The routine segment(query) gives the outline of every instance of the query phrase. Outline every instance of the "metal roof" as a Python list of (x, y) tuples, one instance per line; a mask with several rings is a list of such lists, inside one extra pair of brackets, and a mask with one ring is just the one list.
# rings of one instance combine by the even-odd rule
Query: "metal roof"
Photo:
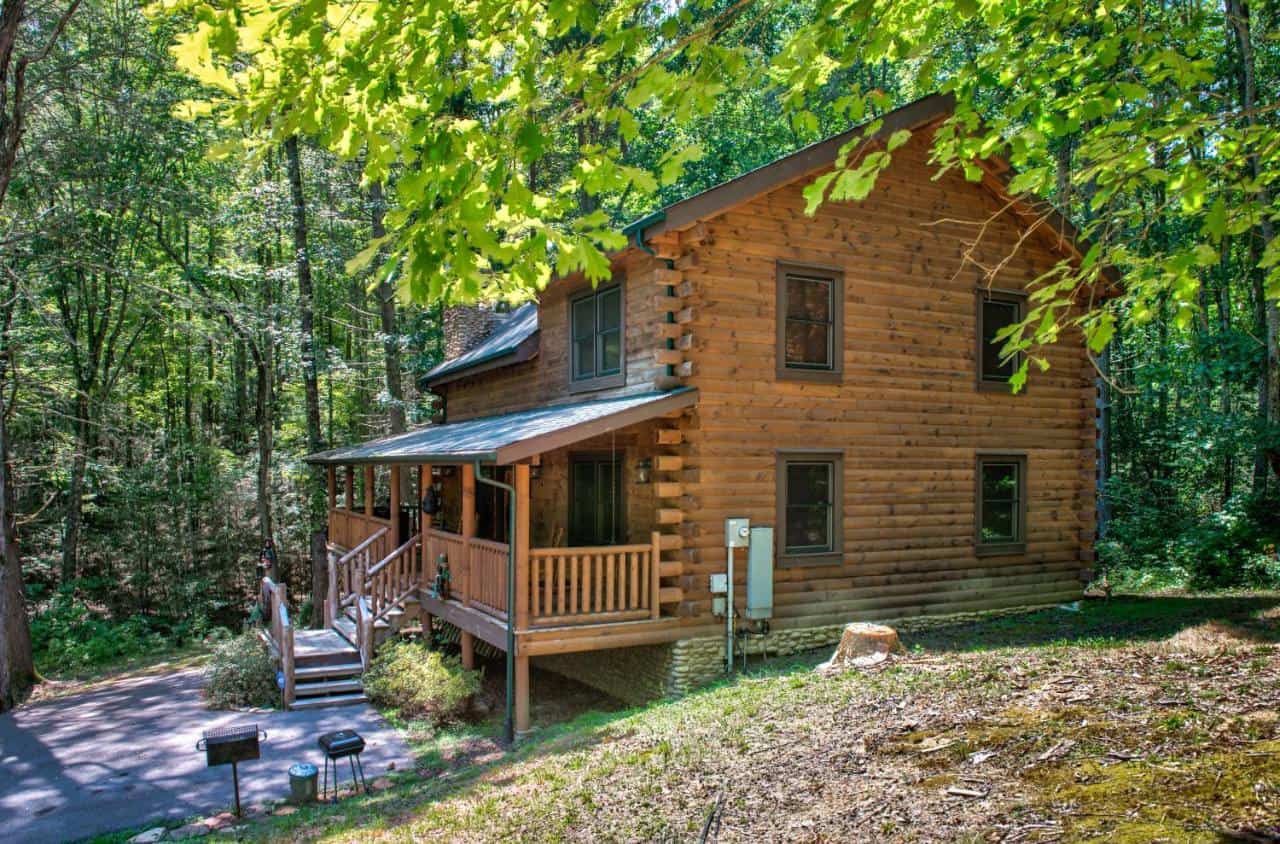
[(518, 352), (521, 345), (538, 331), (538, 306), (536, 302), (528, 302), (512, 312), (493, 333), (475, 347), (461, 355), (438, 365), (423, 376), (423, 383), (436, 383), (481, 365)]
[(629, 425), (691, 406), (696, 402), (697, 391), (691, 387), (664, 392), (648, 392), (600, 400), (547, 406), (506, 414), (425, 427), (356, 445), (310, 455), (304, 459), (313, 464), (426, 463), (464, 463), (476, 460), (502, 464), (515, 462)]

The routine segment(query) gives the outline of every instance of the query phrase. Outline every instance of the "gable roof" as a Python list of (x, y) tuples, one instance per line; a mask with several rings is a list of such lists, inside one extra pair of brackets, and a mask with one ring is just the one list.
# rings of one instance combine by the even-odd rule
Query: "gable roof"
[(437, 386), (479, 371), (526, 361), (536, 355), (538, 350), (538, 307), (536, 302), (530, 302), (521, 306), (506, 317), (500, 326), (484, 340), (466, 353), (438, 365), (422, 376), (422, 384), (429, 386)]
[[(644, 240), (670, 232), (679, 232), (803, 178), (813, 177), (834, 165), (843, 146), (865, 134), (868, 122), (810, 145), (720, 184), (669, 205), (627, 225), (622, 231), (629, 235), (633, 246), (642, 246)], [(898, 130), (913, 131), (944, 119), (955, 111), (955, 96), (948, 93), (926, 96), (884, 114), (880, 129), (866, 140), (873, 142), (884, 141)], [(1073, 224), (1054, 206), (1044, 215), (1060, 250), (1079, 260), (1088, 252), (1090, 245)], [(1008, 163), (996, 155), (984, 162), (985, 186), (1007, 199), (1013, 199), (1006, 186), (1016, 173)], [(1101, 269), (1108, 282), (1116, 286), (1122, 278), (1113, 267), (1105, 266)]]

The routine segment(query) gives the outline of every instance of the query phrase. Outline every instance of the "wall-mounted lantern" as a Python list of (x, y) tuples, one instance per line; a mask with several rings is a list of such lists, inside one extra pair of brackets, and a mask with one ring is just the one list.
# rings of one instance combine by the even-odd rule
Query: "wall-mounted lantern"
[(649, 483), (652, 466), (652, 461), (647, 457), (640, 460), (635, 467), (635, 482), (638, 484), (645, 484)]

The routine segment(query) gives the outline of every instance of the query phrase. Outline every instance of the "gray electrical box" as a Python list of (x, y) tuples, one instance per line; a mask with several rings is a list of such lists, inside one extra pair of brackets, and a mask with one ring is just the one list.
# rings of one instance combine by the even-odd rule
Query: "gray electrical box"
[(745, 613), (746, 618), (755, 620), (772, 618), (773, 609), (773, 583), (774, 529), (770, 527), (751, 527), (750, 532), (750, 541), (747, 566), (747, 603)]
[(725, 523), (725, 546), (732, 548), (747, 547), (749, 540), (749, 518), (726, 518)]

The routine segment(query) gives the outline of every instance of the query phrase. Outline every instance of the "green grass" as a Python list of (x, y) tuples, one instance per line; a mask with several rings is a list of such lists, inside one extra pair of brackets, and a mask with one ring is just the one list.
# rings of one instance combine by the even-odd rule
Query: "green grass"
[[(912, 653), (905, 661), (876, 671), (824, 676), (810, 670), (827, 651), (772, 660), (678, 700), (617, 712), (590, 712), (537, 730), (513, 751), (503, 753), (496, 740), (501, 714), (482, 724), (415, 734), (418, 771), (399, 772), (388, 790), (253, 823), (239, 834), (248, 840), (694, 840), (717, 805), (729, 838), (772, 839), (814, 836), (838, 841), (880, 836), (910, 840), (914, 830), (933, 825), (938, 836), (971, 841), (1001, 811), (1063, 825), (1064, 841), (1109, 836), (1123, 840), (1185, 833), (1193, 813), (1221, 809), (1220, 828), (1274, 818), (1258, 808), (1262, 797), (1241, 791), (1207, 807), (1215, 771), (1226, 770), (1228, 784), (1259, 783), (1280, 789), (1274, 775), (1263, 775), (1274, 758), (1224, 739), (1223, 727), (1241, 707), (1280, 698), (1280, 593), (1132, 596), (1082, 603), (1078, 612), (1059, 609), (949, 623), (904, 637)], [(1133, 807), (1104, 804), (1108, 789), (1088, 784), (1109, 782), (1126, 793), (1161, 782), (1159, 775), (1089, 761), (1118, 748), (1128, 751), (1149, 740), (1148, 763), (1181, 772), (1168, 806), (1155, 790), (1131, 827), (1117, 820)], [(988, 769), (1005, 780), (992, 791), (1022, 796), (1017, 806), (980, 807), (945, 796), (945, 789), (973, 771), (966, 756), (987, 748), (999, 753)], [(1180, 632), (1206, 629), (1211, 621), (1242, 637), (1214, 654), (1169, 652), (1168, 640)], [(1073, 743), (1064, 758), (1034, 765), (1034, 760), (1066, 739)], [(1273, 722), (1265, 722), (1248, 740), (1280, 740)], [(937, 753), (919, 749), (946, 740), (954, 744)], [(865, 775), (869, 772), (894, 778), (888, 785)], [(884, 812), (884, 795), (902, 799)], [(1081, 805), (1090, 823), (1075, 824)]]

